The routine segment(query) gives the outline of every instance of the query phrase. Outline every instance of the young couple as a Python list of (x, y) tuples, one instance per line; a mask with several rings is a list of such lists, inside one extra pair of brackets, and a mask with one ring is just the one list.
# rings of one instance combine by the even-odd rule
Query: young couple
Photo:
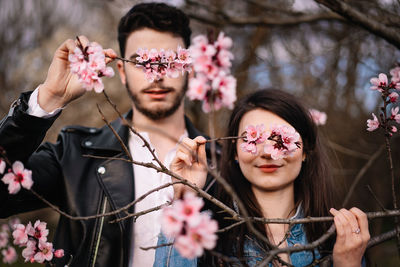
[[(63, 128), (56, 143), (40, 145), (47, 131), (63, 109), (72, 101), (82, 96), (86, 91), (70, 71), (68, 57), (78, 45), (76, 41), (68, 39), (56, 50), (45, 81), (32, 92), (23, 93), (0, 124), (0, 146), (4, 148), (11, 162), (19, 160), (33, 172), (34, 190), (64, 211), (75, 216), (85, 216), (104, 213), (121, 208), (150, 190), (171, 181), (170, 177), (151, 169), (118, 160), (101, 159), (100, 157), (126, 157), (123, 149), (111, 130), (106, 126), (99, 129), (76, 126)], [(274, 160), (260, 148), (257, 154), (246, 153), (239, 148), (243, 140), (226, 144), (221, 160), (222, 174), (234, 187), (251, 216), (275, 218), (334, 215), (337, 235), (333, 250), (334, 266), (359, 266), (369, 237), (368, 223), (364, 213), (355, 208), (348, 210), (334, 210), (332, 203), (329, 170), (319, 144), (316, 130), (308, 114), (294, 97), (283, 92), (263, 90), (242, 99), (233, 111), (227, 135), (241, 135), (247, 125), (264, 124), (267, 128), (275, 123), (291, 126), (301, 135), (301, 146), (292, 157)], [(208, 151), (200, 154), (203, 158), (211, 152), (203, 145), (202, 135), (185, 116), (183, 100), (187, 86), (187, 77), (170, 78), (166, 77), (156, 82), (148, 83), (142, 71), (133, 64), (117, 61), (120, 79), (132, 100), (132, 110), (126, 116), (156, 151), (157, 156), (166, 166), (181, 167), (184, 172), (190, 172), (188, 159), (191, 152)], [(66, 257), (55, 262), (57, 266), (123, 266), (148, 266), (171, 263), (164, 261), (163, 251), (143, 250), (139, 248), (157, 245), (160, 229), (160, 212), (154, 212), (138, 218), (135, 222), (130, 219), (111, 224), (110, 220), (123, 217), (125, 213), (88, 220), (71, 220), (61, 215), (54, 239), (54, 246), (64, 249)], [(172, 50), (190, 45), (191, 32), (187, 16), (180, 10), (164, 4), (153, 3), (135, 5), (120, 21), (118, 28), (118, 38), (121, 56), (130, 59), (134, 59), (139, 48)], [(266, 247), (253, 237), (243, 225), (219, 237), (217, 250), (236, 259), (231, 264), (239, 262), (251, 265), (264, 256)], [(47, 206), (26, 189), (15, 195), (8, 194), (6, 185), (0, 183), (0, 217), (5, 217)], [(152, 162), (152, 156), (143, 146), (142, 141), (129, 131), (128, 127), (117, 120), (111, 124), (128, 148), (134, 160)], [(287, 239), (278, 246), (282, 247), (310, 242), (327, 230), (327, 225), (318, 223), (293, 226)], [(131, 212), (144, 210), (163, 204), (174, 197), (174, 189), (170, 187), (149, 196), (127, 211)], [(274, 224), (256, 224), (257, 229), (269, 239), (272, 244), (280, 243), (288, 229), (288, 225)], [(281, 254), (282, 259), (296, 266), (306, 263), (312, 252)], [(234, 207), (234, 200), (222, 190), (217, 195), (227, 204)], [(182, 150), (173, 139), (180, 140), (194, 151)], [(116, 52), (106, 48), (105, 53), (109, 61), (116, 57)], [(204, 264), (213, 265), (218, 263), (213, 257), (203, 258)], [(90, 41), (84, 36), (79, 37), (85, 47)], [(186, 188), (176, 187), (175, 195), (181, 194)], [(204, 183), (207, 175), (204, 171), (198, 179)], [(323, 251), (316, 251), (314, 256), (319, 257)], [(90, 154), (98, 158), (83, 156)], [(199, 261), (191, 264), (203, 264)], [(225, 224), (221, 219), (220, 226)]]

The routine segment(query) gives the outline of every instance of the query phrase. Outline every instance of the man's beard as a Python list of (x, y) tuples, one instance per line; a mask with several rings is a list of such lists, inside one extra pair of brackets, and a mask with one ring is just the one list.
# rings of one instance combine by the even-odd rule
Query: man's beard
[[(126, 81), (126, 87), (129, 95), (134, 104), (135, 108), (141, 113), (150, 119), (154, 121), (160, 120), (170, 116), (175, 113), (180, 106), (187, 90), (187, 85), (188, 81), (186, 76), (185, 80), (185, 84), (183, 89), (179, 93), (175, 95), (174, 99), (172, 101), (172, 106), (164, 108), (149, 109), (145, 107), (139, 98), (138, 94), (132, 91), (129, 85)], [(160, 84), (155, 85), (151, 85), (146, 88), (141, 90), (141, 91), (150, 89), (155, 88), (159, 88), (161, 89), (178, 91), (171, 87), (166, 87)]]

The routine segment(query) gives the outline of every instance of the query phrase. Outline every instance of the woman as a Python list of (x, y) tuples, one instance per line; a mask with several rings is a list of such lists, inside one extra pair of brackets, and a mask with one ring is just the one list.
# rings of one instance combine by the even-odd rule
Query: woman
[[(265, 145), (271, 149), (277, 143), (269, 139), (264, 142), (255, 142), (249, 147), (246, 138), (239, 138), (235, 141), (226, 143), (221, 161), (221, 174), (234, 189), (250, 217), (281, 218), (293, 218), (329, 216), (329, 212), (333, 215), (337, 233), (333, 248), (333, 266), (361, 266), (363, 257), (369, 237), (368, 223), (365, 213), (356, 208), (339, 210), (333, 209), (333, 202), (331, 178), (326, 158), (319, 143), (316, 128), (305, 108), (290, 94), (276, 90), (262, 90), (251, 94), (239, 101), (232, 113), (229, 123), (227, 136), (244, 136), (249, 125), (265, 125), (267, 132), (270, 127), (279, 127), (293, 128), (299, 134), (297, 148), (292, 150), (290, 155), (277, 155), (270, 149), (265, 149)], [(248, 229), (247, 224), (242, 224), (220, 235), (216, 251), (230, 257), (226, 265), (243, 265), (254, 266), (264, 258), (270, 248)], [(268, 238), (269, 243), (280, 248), (306, 244), (319, 238), (329, 227), (330, 223), (308, 223), (303, 225), (273, 224), (254, 223), (254, 227), (264, 236)], [(194, 182), (203, 187), (206, 175), (202, 165), (205, 160), (204, 146), (205, 140), (200, 137), (193, 140), (185, 139), (170, 167), (173, 171)], [(279, 254), (280, 259), (295, 266), (306, 266), (319, 259), (333, 246), (326, 244), (313, 251), (303, 251), (290, 254)], [(221, 187), (216, 197), (242, 214), (237, 205), (237, 201)], [(208, 254), (198, 263), (210, 266), (220, 265), (222, 260)], [(217, 213), (220, 229), (233, 222), (222, 219), (227, 214)], [(174, 194), (178, 197), (186, 188), (176, 185)], [(160, 249), (155, 257), (159, 260), (164, 257)], [(269, 266), (280, 266), (280, 262), (276, 259)], [(196, 160), (195, 153), (201, 160)]]

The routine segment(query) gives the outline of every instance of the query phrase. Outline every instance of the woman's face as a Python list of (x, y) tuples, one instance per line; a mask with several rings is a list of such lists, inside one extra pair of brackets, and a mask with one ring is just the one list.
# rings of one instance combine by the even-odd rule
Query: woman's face
[[(294, 181), (299, 174), (301, 169), (303, 159), (305, 159), (305, 155), (303, 155), (302, 141), (300, 137), (301, 147), (294, 152), (291, 156), (281, 159), (273, 160), (270, 155), (264, 152), (264, 145), (267, 143), (257, 144), (257, 153), (255, 154), (243, 151), (240, 146), (244, 141), (240, 138), (236, 145), (237, 155), (237, 159), (241, 170), (246, 179), (251, 183), (252, 190), (269, 192), (293, 188)], [(262, 109), (254, 109), (244, 114), (240, 122), (238, 135), (242, 135), (245, 131), (246, 126), (251, 125), (255, 126), (264, 123), (268, 138), (270, 132), (270, 126), (274, 124), (284, 125), (292, 127), (290, 124), (280, 117), (273, 113)], [(274, 141), (266, 140), (266, 142), (272, 142)]]

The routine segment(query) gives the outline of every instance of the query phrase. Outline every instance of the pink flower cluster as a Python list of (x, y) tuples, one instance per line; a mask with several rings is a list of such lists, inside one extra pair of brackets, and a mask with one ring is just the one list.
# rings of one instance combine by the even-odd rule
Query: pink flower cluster
[(79, 80), (87, 91), (94, 89), (95, 92), (99, 93), (104, 90), (104, 85), (102, 81), (101, 77), (105, 76), (110, 77), (114, 76), (114, 70), (110, 67), (106, 67), (105, 54), (103, 53), (103, 49), (99, 44), (95, 43), (90, 43), (87, 47), (83, 48), (81, 44), (75, 48), (74, 53), (70, 54), (68, 58), (70, 63), (71, 72), (78, 75)]
[(190, 79), (187, 95), (190, 100), (198, 100), (203, 101), (202, 107), (203, 111), (207, 113), (211, 110), (211, 101), (214, 110), (218, 110), (222, 107), (233, 108), (233, 104), (236, 100), (236, 79), (230, 74), (231, 60), (233, 59), (233, 55), (229, 50), (232, 45), (232, 39), (226, 36), (221, 32), (215, 42), (211, 44), (206, 36), (200, 35), (194, 38), (190, 49), (193, 59), (193, 68), (195, 73), (195, 77)]
[(293, 127), (285, 125), (272, 125), (271, 128), (271, 133), (268, 139), (274, 141), (274, 144), (266, 144), (264, 148), (264, 152), (270, 154), (273, 159), (275, 160), (287, 157), (292, 155), (300, 146), (300, 136)]
[[(22, 187), (23, 187), (29, 190), (32, 186), (33, 185), (32, 176), (32, 172), (29, 170), (25, 169), (23, 163), (19, 161), (15, 161), (12, 166), (12, 170), (10, 169), (8, 173), (5, 174), (1, 180), (6, 184), (8, 184), (8, 190), (10, 194), (15, 194), (19, 192), (21, 188)], [(4, 173), (5, 163), (3, 166), (2, 164), (3, 160), (1, 160), (0, 165), (0, 173)]]
[(317, 126), (320, 125), (325, 125), (326, 123), (327, 118), (327, 114), (318, 110), (314, 109), (309, 109), (309, 113), (310, 113), (312, 119)]
[(53, 257), (60, 258), (64, 256), (64, 252), (62, 249), (56, 250), (53, 249), (53, 245), (51, 242), (47, 242), (47, 238), (49, 231), (46, 223), (39, 220), (37, 220), (33, 226), (30, 221), (26, 226), (22, 224), (14, 224), (14, 230), (12, 234), (14, 240), (14, 244), (21, 247), (25, 247), (22, 252), (25, 262), (36, 262), (40, 263), (52, 261)]
[(265, 125), (263, 124), (259, 124), (261, 125), (256, 125), (255, 127), (252, 125), (248, 125), (245, 129), (245, 140), (246, 142), (241, 144), (241, 149), (244, 151), (249, 152), (253, 154), (257, 154), (257, 144), (264, 143), (267, 138), (267, 136), (265, 130)]
[(270, 131), (269, 137), (265, 131), (265, 126), (262, 124), (255, 127), (251, 125), (246, 126), (246, 130), (245, 143), (241, 143), (241, 149), (246, 152), (249, 152), (253, 154), (257, 154), (257, 150), (256, 145), (261, 144), (268, 140), (272, 141), (265, 144), (264, 147), (264, 152), (271, 155), (271, 158), (275, 160), (287, 157), (292, 156), (296, 149), (301, 148), (300, 136), (293, 127), (285, 125), (272, 125)]
[(206, 249), (213, 249), (216, 244), (217, 236), (215, 233), (218, 229), (217, 221), (213, 220), (208, 212), (200, 212), (200, 210), (204, 204), (202, 199), (195, 196), (195, 194), (191, 192), (186, 192), (182, 200), (175, 200), (173, 204), (170, 206), (163, 208), (162, 223), (162, 230), (166, 237), (170, 238), (174, 238), (174, 245), (178, 251), (183, 257), (191, 259), (202, 255), (205, 248)]
[(163, 50), (157, 51), (157, 49), (145, 49), (139, 48), (136, 53), (137, 54), (136, 61), (136, 66), (143, 69), (146, 78), (149, 82), (153, 82), (161, 79), (165, 76), (172, 78), (177, 78), (181, 72), (183, 76), (185, 71), (191, 72), (192, 59), (189, 53), (189, 50), (178, 46), (177, 52), (170, 50)]
[(15, 249), (11, 244), (10, 240), (11, 236), (11, 228), (12, 230), (14, 224), (16, 224), (20, 223), (19, 219), (15, 218), (16, 219), (9, 220), (9, 222), (1, 225), (0, 232), (0, 246), (2, 258), (3, 263), (10, 264), (12, 264), (17, 261), (18, 257), (17, 253)]
[[(384, 101), (384, 108), (390, 104), (395, 105), (399, 97), (399, 94), (397, 90), (400, 90), (400, 66), (398, 66), (389, 71), (392, 76), (390, 84), (387, 75), (381, 72), (378, 76), (371, 79), (370, 82), (373, 85), (369, 88), (372, 90), (375, 90), (380, 92)], [(381, 114), (380, 119), (373, 113), (372, 114), (373, 119), (367, 119), (367, 131), (373, 131), (381, 127), (382, 128), (387, 129), (389, 135), (391, 135), (397, 131), (397, 127), (393, 125), (389, 125), (389, 122), (395, 122), (400, 124), (400, 120), (399, 107), (392, 107), (390, 116), (386, 116), (386, 114)]]

